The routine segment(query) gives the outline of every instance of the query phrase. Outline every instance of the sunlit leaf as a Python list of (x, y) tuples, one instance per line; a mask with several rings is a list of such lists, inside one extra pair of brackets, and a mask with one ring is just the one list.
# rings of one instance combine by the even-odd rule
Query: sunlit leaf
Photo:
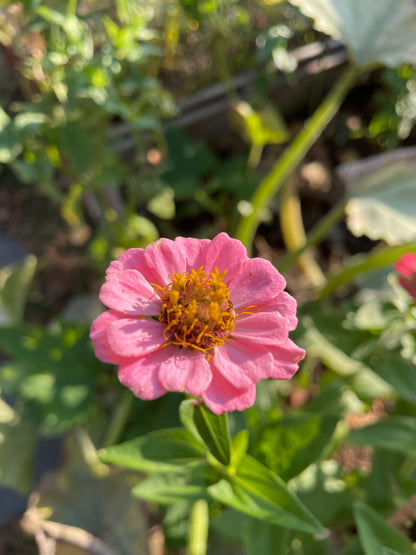
[(63, 447), (65, 455), (61, 467), (39, 486), (38, 491), (40, 496), (39, 505), (42, 508), (46, 507), (51, 515), (50, 519), (55, 522), (80, 528), (87, 531), (104, 541), (107, 547), (106, 551), (100, 545), (96, 545), (96, 552), (105, 553), (110, 547), (112, 553), (119, 555), (143, 555), (147, 554), (146, 541), (147, 519), (142, 505), (131, 496), (131, 484), (135, 477), (130, 473), (117, 469), (110, 469), (101, 463), (97, 458), (94, 446), (85, 432), (79, 431), (67, 437)]
[(98, 455), (102, 461), (109, 464), (114, 464), (130, 469), (154, 472), (176, 472), (187, 464), (199, 462), (205, 455), (205, 449), (188, 430), (177, 428), (153, 431), (134, 440), (100, 450)]
[(352, 444), (363, 446), (368, 445), (389, 451), (405, 454), (412, 457), (416, 457), (416, 419), (412, 417), (393, 415), (386, 419), (364, 427), (354, 430), (348, 437), (347, 441)]
[(354, 235), (359, 236), (365, 235), (374, 240), (382, 239), (392, 246), (416, 239), (416, 149), (412, 147), (401, 149), (385, 154), (378, 155), (365, 160), (346, 164), (338, 170), (341, 177), (347, 185), (349, 192), (349, 199), (346, 206), (347, 224)]
[(215, 499), (233, 508), (260, 520), (264, 520), (290, 528), (315, 533), (322, 532), (322, 527), (318, 521), (279, 477), (253, 458), (246, 456), (239, 465), (235, 478), (229, 480), (223, 479), (208, 488), (210, 495)]
[(343, 43), (348, 49), (355, 63), (360, 66), (367, 66), (373, 64), (382, 64), (392, 67), (397, 67), (405, 63), (414, 63), (416, 59), (416, 45), (414, 39), (414, 31), (416, 23), (416, 6), (413, 0), (368, 0), (364, 2), (360, 0), (290, 0), (292, 4), (298, 6), (304, 14), (314, 19), (316, 28)]
[(0, 107), (0, 163), (10, 163), (21, 151), (21, 145), (18, 133), (16, 130), (14, 123), (5, 111)]
[(279, 144), (288, 140), (290, 135), (288, 130), (280, 114), (269, 106), (265, 106), (259, 111), (254, 110), (251, 105), (244, 101), (238, 101), (233, 106), (233, 121), (242, 134), (245, 140), (250, 144), (263, 147), (268, 144)]
[(33, 255), (28, 255), (24, 260), (22, 264), (15, 266), (4, 267), (0, 269), (0, 326), (10, 326), (18, 323), (22, 319), (26, 300), (26, 296), (35, 272), (37, 260)]
[(205, 405), (199, 404), (194, 405), (193, 418), (198, 432), (208, 449), (221, 464), (228, 465), (230, 462), (230, 439), (228, 427), (227, 417), (226, 413), (219, 415), (213, 414)]
[(205, 479), (209, 468), (207, 463), (204, 462), (199, 465), (188, 468), (179, 473), (159, 473), (144, 480), (132, 489), (132, 494), (139, 498), (156, 503), (167, 504), (182, 502), (186, 499), (195, 500), (209, 498), (206, 488)]
[(354, 514), (360, 539), (365, 555), (376, 555), (398, 553), (401, 555), (414, 555), (415, 551), (411, 542), (402, 534), (388, 523), (387, 520), (367, 505), (359, 500), (354, 503)]

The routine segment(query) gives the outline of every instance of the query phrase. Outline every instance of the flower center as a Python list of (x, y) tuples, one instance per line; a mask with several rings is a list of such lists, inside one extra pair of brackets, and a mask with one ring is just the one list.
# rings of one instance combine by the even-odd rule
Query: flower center
[(224, 344), (224, 340), (233, 332), (236, 315), (229, 297), (229, 289), (223, 281), (227, 270), (225, 270), (220, 274), (216, 267), (213, 272), (206, 272), (202, 266), (197, 270), (192, 269), (190, 273), (176, 274), (169, 276), (173, 280), (161, 290), (162, 309), (158, 320), (166, 324), (164, 335), (169, 344), (183, 347), (196, 349), (206, 353), (216, 346)]

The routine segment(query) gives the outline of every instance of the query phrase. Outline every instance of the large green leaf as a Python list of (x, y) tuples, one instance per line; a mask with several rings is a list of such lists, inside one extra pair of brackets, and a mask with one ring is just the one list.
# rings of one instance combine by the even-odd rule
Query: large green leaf
[(393, 387), (402, 398), (416, 405), (416, 372), (414, 367), (411, 362), (405, 359), (397, 352), (379, 348), (369, 359), (368, 364), (375, 373)]
[(83, 325), (67, 324), (58, 324), (47, 330), (30, 324), (21, 324), (8, 328), (0, 328), (0, 348), (13, 359), (12, 365), (3, 367), (0, 373), (0, 383), (5, 392), (24, 401), (22, 412), (24, 418), (41, 427), (44, 432), (55, 433), (84, 423), (94, 409), (95, 395), (95, 386), (104, 367), (94, 356), (88, 334), (88, 327)]
[(416, 44), (414, 40), (414, 33), (416, 22), (416, 4), (411, 0), (349, 0), (290, 0), (292, 4), (296, 5), (307, 15), (314, 19), (316, 28), (321, 31), (341, 41), (348, 49), (355, 63), (360, 66), (366, 66), (376, 64), (381, 64), (393, 67), (397, 67), (405, 63), (414, 63), (416, 56)]
[(315, 413), (293, 412), (285, 415), (276, 422), (264, 429), (258, 442), (258, 449), (256, 453), (260, 454), (268, 467), (287, 480), (297, 475), (318, 458), (330, 441), (339, 417), (334, 415), (324, 415)]
[(386, 450), (404, 454), (412, 457), (416, 457), (416, 418), (405, 416), (393, 415), (386, 419), (365, 427), (354, 430), (347, 438), (348, 443), (363, 446), (368, 445)]
[(279, 477), (253, 458), (247, 455), (240, 463), (235, 476), (224, 479), (207, 488), (210, 495), (216, 500), (253, 517), (290, 528), (311, 533), (322, 533), (322, 526), (315, 517)]
[(294, 489), (301, 500), (305, 503), (324, 526), (330, 528), (350, 524), (351, 518), (350, 509), (352, 497), (339, 464), (334, 460), (325, 460), (317, 463), (313, 463), (300, 474), (290, 481), (290, 487)]
[[(101, 463), (97, 458), (94, 446), (85, 432), (79, 430), (66, 437), (63, 447), (65, 455), (59, 468), (45, 479), (37, 490), (40, 496), (39, 507), (46, 507), (52, 521), (81, 528), (104, 540), (104, 546), (98, 538), (94, 543), (94, 553), (113, 553), (119, 555), (147, 555), (146, 540), (148, 525), (146, 512), (140, 502), (131, 496), (131, 483), (136, 477), (133, 473), (119, 469), (111, 469)], [(68, 544), (65, 553), (75, 553)], [(64, 547), (61, 543), (57, 551), (64, 553)], [(77, 549), (76, 553), (88, 553)]]
[(392, 246), (416, 239), (416, 147), (409, 147), (371, 157), (362, 161), (346, 163), (337, 170), (339, 174), (346, 184), (349, 190), (349, 199), (346, 205), (347, 224), (352, 233), (357, 236), (365, 235), (374, 240), (384, 240)]
[(35, 428), (28, 422), (22, 421), (15, 411), (4, 401), (0, 397), (0, 484), (8, 486), (27, 495), (33, 486), (33, 461), (38, 437)]
[(206, 454), (204, 447), (198, 441), (188, 430), (179, 428), (172, 428), (152, 432), (130, 441), (103, 449), (99, 450), (99, 458), (106, 463), (113, 464), (132, 469), (153, 472), (177, 472), (187, 464), (200, 462)]
[(206, 462), (201, 463), (184, 469), (183, 471), (175, 473), (159, 473), (149, 477), (136, 486), (132, 491), (133, 495), (145, 500), (161, 504), (168, 504), (181, 502), (185, 500), (209, 499), (206, 488), (206, 479), (209, 472), (210, 468)]
[(397, 552), (401, 555), (415, 555), (415, 550), (411, 542), (402, 534), (388, 524), (387, 520), (364, 503), (357, 500), (354, 504), (354, 515), (357, 526), (360, 539), (365, 555), (390, 555)]

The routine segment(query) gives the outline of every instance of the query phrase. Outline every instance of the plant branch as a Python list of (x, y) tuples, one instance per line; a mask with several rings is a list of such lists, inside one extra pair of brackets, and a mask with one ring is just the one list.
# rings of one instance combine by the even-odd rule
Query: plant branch
[(236, 232), (236, 237), (242, 241), (250, 253), (255, 233), (260, 221), (262, 213), (287, 178), (294, 170), (338, 110), (346, 95), (358, 77), (359, 71), (354, 67), (350, 67), (341, 77), (335, 86), (304, 126), (303, 130), (298, 134), (257, 188), (251, 200), (253, 210), (251, 214), (241, 219)]

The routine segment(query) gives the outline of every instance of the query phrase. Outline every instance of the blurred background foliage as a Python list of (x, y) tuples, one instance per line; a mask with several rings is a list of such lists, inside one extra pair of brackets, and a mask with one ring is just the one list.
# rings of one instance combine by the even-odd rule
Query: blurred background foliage
[[(180, 426), (178, 408), (182, 395), (172, 394), (149, 404), (134, 398), (119, 385), (113, 368), (96, 361), (88, 336), (90, 322), (102, 309), (96, 299), (107, 263), (128, 247), (142, 247), (161, 236), (211, 236), (223, 230), (233, 235), (241, 218), (250, 214), (252, 193), (346, 65), (346, 54), (290, 2), (271, 0), (242, 1), (232, 0), (30, 0), (14, 2), (0, 0), (0, 171), (1, 228), (24, 248), (17, 261), (1, 260), (0, 279), (0, 483), (19, 495), (24, 508), (42, 506), (44, 517), (100, 535), (119, 554), (159, 553), (163, 535), (166, 553), (182, 553), (188, 531), (190, 500), (165, 504), (172, 482), (157, 473), (134, 494), (151, 502), (145, 506), (127, 495), (139, 481), (137, 474), (105, 467), (96, 457), (94, 447), (103, 447), (166, 427)], [(384, 158), (386, 151), (415, 145), (416, 71), (410, 62), (394, 67), (367, 68), (295, 177), (298, 197), (288, 190), (264, 209), (253, 249), (283, 270), (300, 306), (300, 325), (293, 338), (308, 350), (300, 372), (291, 382), (260, 382), (255, 407), (231, 417), (232, 436), (249, 427), (248, 452), (285, 479), (329, 532), (321, 538), (256, 519), (214, 502), (211, 507), (211, 553), (277, 553), (298, 555), (408, 553), (415, 538), (416, 382), (414, 371), (416, 352), (414, 303), (398, 286), (391, 264), (407, 250), (415, 250), (416, 195), (413, 150), (408, 159)], [(292, 238), (283, 221), (286, 201), (297, 201), (307, 233), (335, 208), (339, 215), (310, 241), (315, 262), (289, 257), (309, 237)], [(36, 553), (34, 543), (19, 544), (18, 535), (6, 538), (0, 527), (0, 545), (14, 553)], [(9, 506), (0, 523), (16, 515), (0, 489), (0, 505)], [(377, 161), (369, 168), (347, 166), (368, 156)], [(53, 482), (39, 479), (53, 469)], [(176, 483), (187, 483), (185, 476), (175, 476)]]

